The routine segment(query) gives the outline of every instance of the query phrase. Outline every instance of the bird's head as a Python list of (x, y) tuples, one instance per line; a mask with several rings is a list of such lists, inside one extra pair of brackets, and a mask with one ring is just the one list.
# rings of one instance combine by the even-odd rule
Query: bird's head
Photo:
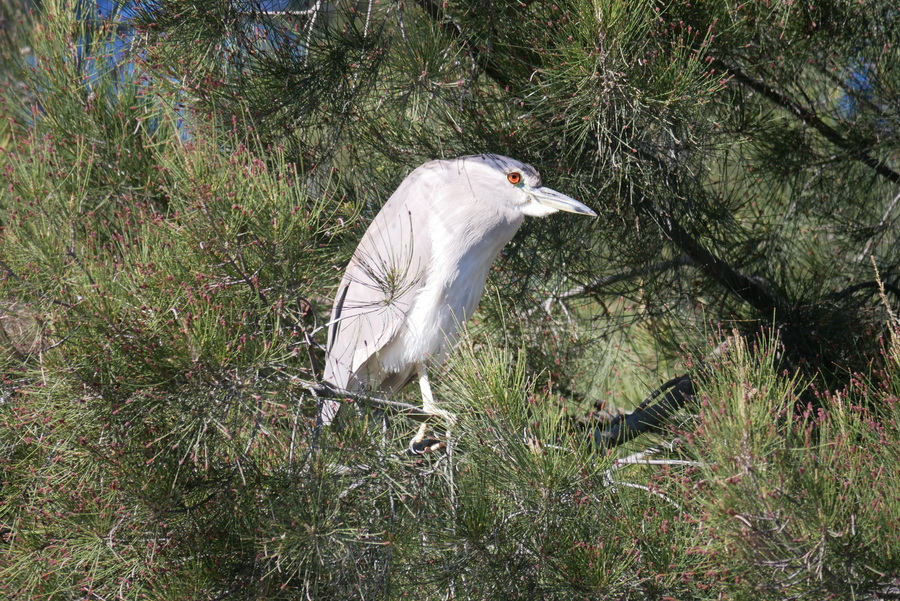
[(487, 194), (493, 202), (500, 203), (527, 216), (542, 217), (560, 211), (596, 216), (595, 212), (585, 205), (570, 197), (542, 185), (539, 173), (532, 166), (501, 155), (486, 154), (461, 157), (469, 183), (482, 196)]

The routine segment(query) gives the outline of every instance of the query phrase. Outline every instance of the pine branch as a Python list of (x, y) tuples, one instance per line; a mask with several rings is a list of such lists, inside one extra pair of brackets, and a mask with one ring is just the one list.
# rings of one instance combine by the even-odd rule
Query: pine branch
[[(660, 429), (673, 414), (685, 406), (693, 396), (693, 381), (689, 373), (672, 379), (655, 390), (631, 413), (615, 417), (610, 424), (601, 429), (595, 429), (593, 436), (595, 442), (600, 449), (610, 449), (625, 443), (644, 433)], [(664, 395), (659, 402), (653, 403), (660, 395)]]
[(710, 277), (721, 284), (739, 298), (761, 313), (770, 313), (774, 310), (785, 312), (789, 307), (785, 300), (775, 294), (763, 278), (744, 274), (716, 255), (702, 246), (698, 240), (692, 236), (671, 216), (662, 212), (656, 207), (651, 206), (648, 210), (653, 214), (664, 233)]
[[(662, 209), (635, 183), (624, 181), (620, 186), (620, 193), (623, 198), (637, 198), (636, 205), (655, 221), (667, 238), (673, 242), (682, 253), (710, 277), (760, 313), (769, 314), (773, 311), (786, 312), (790, 309), (789, 303), (775, 293), (762, 277), (746, 275), (703, 246), (699, 240), (684, 229), (675, 217)], [(654, 165), (671, 188), (678, 190), (679, 185), (677, 179), (661, 159), (639, 150), (639, 156)]]
[(449, 24), (447, 31), (463, 45), (473, 64), (472, 80), (475, 75), (474, 71), (477, 67), (500, 86), (505, 88), (512, 83), (502, 70), (496, 69), (488, 60), (484, 59), (477, 46), (471, 43), (466, 36), (461, 26), (445, 13), (442, 6), (430, 0), (415, 0), (415, 4), (421, 8), (431, 19), (439, 24)]
[(527, 311), (525, 315), (530, 316), (539, 310), (549, 313), (553, 303), (559, 303), (568, 299), (584, 296), (593, 296), (601, 293), (605, 287), (623, 281), (627, 281), (653, 274), (659, 274), (678, 267), (696, 265), (692, 258), (685, 256), (681, 256), (674, 259), (660, 261), (646, 267), (626, 270), (596, 278), (586, 283), (576, 286), (569, 290), (552, 295), (539, 305)]
[[(593, 436), (596, 445), (601, 449), (610, 449), (629, 441), (644, 433), (659, 430), (670, 418), (673, 414), (681, 409), (692, 400), (694, 393), (694, 381), (690, 372), (671, 379), (653, 391), (630, 413), (617, 416), (602, 428), (595, 429)], [(720, 344), (703, 359), (703, 363), (695, 369), (695, 373), (702, 369), (705, 363), (721, 357), (729, 351), (729, 344), (727, 341)], [(653, 404), (661, 396), (661, 400)]]
[[(0, 259), (0, 269), (3, 273), (4, 277), (15, 281), (30, 287), (30, 284), (20, 276), (5, 262)], [(38, 298), (45, 300), (55, 305), (63, 307), (67, 309), (77, 309), (76, 305), (51, 297), (42, 291), (36, 291), (35, 293)]]
[(337, 389), (327, 382), (318, 381), (305, 386), (311, 395), (320, 402), (327, 400), (346, 402), (350, 400), (350, 404), (361, 406), (370, 406), (378, 410), (393, 412), (417, 421), (424, 421), (436, 415), (424, 411), (421, 407), (393, 400), (373, 396), (368, 394), (352, 392)]
[(803, 123), (819, 132), (822, 136), (836, 146), (848, 152), (849, 156), (862, 163), (893, 183), (900, 184), (900, 172), (891, 168), (883, 161), (862, 150), (835, 129), (827, 124), (817, 115), (815, 111), (795, 101), (784, 93), (756, 79), (737, 67), (730, 65), (721, 59), (714, 59), (713, 65), (721, 69), (729, 76), (742, 85), (758, 93), (778, 106), (799, 118)]

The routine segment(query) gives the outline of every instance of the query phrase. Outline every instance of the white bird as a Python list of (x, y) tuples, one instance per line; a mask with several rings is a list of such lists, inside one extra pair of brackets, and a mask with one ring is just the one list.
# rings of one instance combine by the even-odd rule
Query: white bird
[[(427, 375), (427, 365), (441, 365), (457, 340), (458, 328), (472, 317), (483, 292), (489, 268), (502, 248), (513, 237), (526, 216), (544, 217), (559, 210), (594, 216), (594, 211), (576, 200), (541, 185), (540, 174), (531, 166), (505, 156), (486, 154), (426, 162), (408, 175), (376, 216), (352, 256), (337, 290), (328, 331), (324, 379), (343, 391), (391, 396), (414, 378), (419, 380), (425, 413), (444, 414), (435, 405)], [(318, 417), (323, 425), (331, 424), (341, 403), (326, 400)]]

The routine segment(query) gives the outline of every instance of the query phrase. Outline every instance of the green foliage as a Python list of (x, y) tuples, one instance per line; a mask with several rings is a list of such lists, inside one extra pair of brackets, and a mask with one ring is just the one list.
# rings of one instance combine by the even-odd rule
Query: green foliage
[(900, 436), (900, 410), (894, 388), (897, 382), (896, 361), (888, 378), (868, 379), (858, 375), (845, 391), (820, 393), (816, 406), (802, 403), (794, 394), (798, 381), (776, 368), (777, 342), (765, 349), (752, 349), (740, 338), (730, 338), (724, 358), (712, 365), (707, 380), (698, 387), (702, 406), (696, 429), (690, 435), (686, 451), (698, 458), (699, 467), (687, 473), (684, 492), (710, 536), (703, 550), (714, 569), (727, 571), (734, 580), (731, 588), (737, 598), (785, 599), (864, 598), (885, 587), (897, 572), (900, 535), (897, 490), (900, 461), (896, 443)]
[[(684, 545), (689, 532), (676, 525), (655, 532), (651, 542), (643, 533), (669, 520), (681, 521), (673, 505), (649, 503), (643, 492), (634, 495), (631, 488), (616, 488), (610, 472), (612, 458), (598, 457), (588, 441), (572, 432), (562, 400), (525, 379), (526, 361), (520, 354), (518, 361), (508, 352), (468, 347), (452, 375), (444, 398), (453, 399), (458, 431), (463, 433), (450, 459), (459, 463), (452, 480), (455, 496), (451, 524), (445, 525), (441, 537), (447, 583), (476, 598), (538, 598), (571, 599), (626, 596), (656, 589), (653, 575), (680, 570), (669, 551)], [(660, 578), (661, 587), (687, 594), (694, 586), (677, 584), (677, 575)]]

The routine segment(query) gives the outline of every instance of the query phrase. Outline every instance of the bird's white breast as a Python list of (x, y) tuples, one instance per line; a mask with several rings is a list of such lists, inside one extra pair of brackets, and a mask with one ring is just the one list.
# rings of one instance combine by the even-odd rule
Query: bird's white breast
[(500, 213), (488, 207), (475, 212), (464, 205), (448, 205), (433, 210), (427, 221), (432, 253), (424, 284), (417, 294), (408, 313), (400, 336), (381, 351), (380, 362), (386, 372), (400, 372), (411, 364), (429, 362), (442, 363), (455, 342), (459, 329), (473, 314), (482, 296), (488, 272), (498, 253), (517, 231), (523, 219), (521, 215)]

